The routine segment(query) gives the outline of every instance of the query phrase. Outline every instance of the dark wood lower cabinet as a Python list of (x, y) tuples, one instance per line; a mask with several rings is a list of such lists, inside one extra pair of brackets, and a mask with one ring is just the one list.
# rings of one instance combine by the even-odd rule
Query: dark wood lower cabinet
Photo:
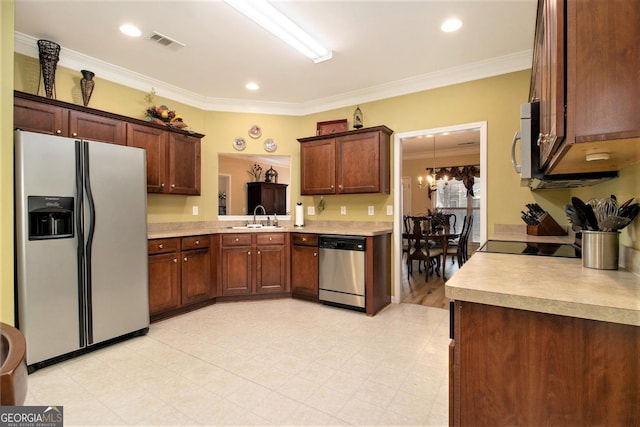
[(180, 306), (180, 265), (178, 261), (179, 253), (175, 250), (167, 253), (150, 254), (148, 262), (149, 268), (149, 298), (150, 314), (152, 317), (158, 314), (168, 311), (176, 309)]
[(182, 305), (188, 305), (210, 299), (211, 266), (211, 258), (209, 248), (210, 236), (198, 236), (192, 237), (182, 238), (182, 251), (181, 255), (182, 261), (181, 284), (182, 297), (181, 300)]
[(292, 296), (301, 297), (314, 300), (318, 300), (319, 277), (318, 273), (319, 265), (318, 239), (317, 235), (298, 233), (294, 233), (291, 237), (291, 282)]
[(288, 239), (288, 233), (239, 233), (221, 235), (220, 242), (219, 297), (226, 297), (275, 294), (286, 295), (289, 291), (289, 259), (287, 255)]
[[(319, 258), (318, 235), (309, 233), (267, 232), (223, 233), (215, 235), (181, 237), (149, 240), (149, 298), (151, 321), (157, 320), (178, 314), (219, 301), (285, 297), (293, 296), (318, 301), (319, 274)], [(390, 234), (366, 237), (366, 315), (373, 315), (390, 303)]]
[(601, 425), (622, 426), (640, 425), (640, 327), (514, 309), (460, 301), (455, 301), (455, 328), (450, 365), (452, 376), (450, 406), (451, 424), (457, 426), (489, 426), (506, 425), (521, 426), (544, 425), (579, 426)]
[(150, 316), (152, 321), (178, 314), (214, 302), (211, 285), (212, 265), (209, 245), (211, 236), (196, 236), (191, 237), (150, 240), (148, 245), (149, 255), (149, 296)]

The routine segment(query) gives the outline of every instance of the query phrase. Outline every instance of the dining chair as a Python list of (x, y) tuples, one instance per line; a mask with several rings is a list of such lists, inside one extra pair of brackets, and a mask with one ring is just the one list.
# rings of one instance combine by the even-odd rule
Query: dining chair
[(473, 215), (464, 216), (462, 229), (458, 238), (454, 241), (449, 241), (447, 247), (447, 254), (443, 258), (443, 262), (446, 262), (446, 256), (451, 256), (452, 265), (457, 260), (459, 268), (468, 260), (468, 241), (472, 227), (473, 221)]
[(459, 268), (469, 259), (468, 252), (468, 243), (471, 232), (473, 225), (473, 215), (468, 215), (466, 223), (467, 227), (466, 228), (461, 235), (461, 240), (458, 245), (460, 249), (459, 254)]
[(433, 252), (434, 250), (429, 247), (428, 243), (423, 231), (424, 230), (423, 225), (425, 218), (409, 216), (408, 219), (410, 230), (407, 236), (408, 245), (407, 258), (407, 279), (413, 272), (413, 262), (418, 261), (419, 274), (422, 274), (422, 268), (423, 262), (426, 270), (427, 279), (437, 256), (440, 255)]

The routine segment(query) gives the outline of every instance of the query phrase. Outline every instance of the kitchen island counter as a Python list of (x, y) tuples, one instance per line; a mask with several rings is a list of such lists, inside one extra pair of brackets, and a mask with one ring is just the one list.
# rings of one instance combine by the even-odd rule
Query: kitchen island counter
[(445, 285), (445, 293), (448, 298), (452, 299), (543, 313), (640, 326), (640, 277), (628, 271), (622, 270), (597, 270), (583, 267), (581, 259), (542, 257), (476, 252), (468, 261)]
[(640, 396), (640, 362), (637, 355), (640, 344), (640, 276), (625, 270), (599, 270), (582, 267), (582, 259), (515, 255), (496, 253), (476, 252), (446, 284), (444, 293), (455, 302), (452, 311), (452, 339), (449, 346), (450, 374), (450, 417), (453, 426), (474, 425), (640, 425), (640, 408), (637, 403)]

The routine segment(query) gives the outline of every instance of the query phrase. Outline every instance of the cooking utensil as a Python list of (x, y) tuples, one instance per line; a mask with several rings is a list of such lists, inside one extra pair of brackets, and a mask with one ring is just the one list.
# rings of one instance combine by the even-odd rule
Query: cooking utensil
[(629, 205), (620, 211), (619, 211), (618, 215), (621, 216), (629, 218), (631, 223), (636, 217), (640, 212), (640, 204), (636, 203), (634, 204)]
[(584, 223), (587, 229), (594, 231), (598, 231), (598, 222), (595, 214), (592, 207), (586, 204), (579, 198), (574, 196), (571, 199), (573, 205), (576, 209), (585, 219)]
[(573, 205), (565, 204), (564, 207), (565, 212), (572, 226), (573, 231), (579, 231), (583, 229), (585, 219), (576, 209)]
[(627, 226), (631, 222), (630, 218), (619, 216), (609, 216), (605, 218), (599, 223), (600, 231), (617, 231)]
[(618, 211), (618, 215), (620, 215), (620, 211), (621, 211), (631, 204), (633, 202), (634, 198), (632, 196), (632, 198), (623, 203), (624, 204), (619, 205)]
[(595, 198), (591, 198), (593, 199), (590, 199), (584, 204), (589, 205), (594, 209), (596, 208), (597, 204), (599, 201), (599, 199)]
[(596, 206), (595, 210), (597, 219), (599, 223), (603, 221), (608, 217), (617, 215), (618, 209), (617, 201), (614, 196), (605, 198), (599, 200)]

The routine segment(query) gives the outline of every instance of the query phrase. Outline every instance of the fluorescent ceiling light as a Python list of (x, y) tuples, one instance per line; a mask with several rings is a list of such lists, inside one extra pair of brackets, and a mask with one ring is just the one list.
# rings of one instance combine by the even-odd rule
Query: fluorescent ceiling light
[(445, 21), (441, 26), (441, 30), (444, 32), (452, 32), (456, 31), (461, 28), (462, 24), (462, 23), (459, 19), (455, 18), (450, 18)]
[(266, 0), (225, 0), (225, 2), (283, 41), (296, 49), (317, 63), (330, 59), (333, 53), (315, 40), (298, 26), (272, 6)]
[(139, 29), (135, 26), (131, 24), (124, 24), (119, 27), (120, 31), (124, 34), (131, 37), (139, 37), (141, 34), (141, 30)]

